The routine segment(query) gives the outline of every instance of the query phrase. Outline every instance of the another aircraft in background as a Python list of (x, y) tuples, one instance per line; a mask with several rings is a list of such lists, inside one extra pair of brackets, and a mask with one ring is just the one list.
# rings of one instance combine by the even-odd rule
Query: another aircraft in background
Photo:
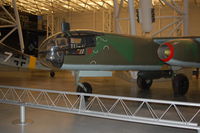
[(39, 61), (36, 57), (25, 54), (20, 51), (10, 47), (2, 43), (0, 43), (0, 65), (3, 66), (7, 66), (23, 68), (38, 69), (42, 69), (47, 70), (49, 69), (41, 65)]
[[(146, 38), (135, 36), (128, 36), (117, 34), (78, 30), (76, 31), (69, 31), (58, 33), (48, 38), (40, 45), (38, 55), (39, 63), (36, 58), (31, 56), (25, 55), (27, 59), (25, 64), (21, 62), (17, 64), (13, 58), (15, 54), (20, 55), (18, 53), (10, 51), (1, 44), (0, 57), (1, 64), (8, 65), (12, 64), (19, 65), (23, 67), (36, 68), (37, 66), (42, 67), (40, 64), (52, 70), (56, 70), (60, 69), (76, 71), (84, 70), (99, 71), (133, 70), (138, 71), (137, 86), (142, 89), (149, 89), (151, 86), (154, 79), (165, 78), (172, 78), (172, 83), (175, 95), (183, 95), (187, 93), (189, 86), (189, 79), (183, 74), (177, 74), (177, 71), (184, 67), (189, 67), (200, 68), (200, 38), (196, 37), (180, 37), (158, 38)], [(84, 83), (78, 87), (77, 91), (82, 92), (91, 93), (92, 89), (89, 83)], [(20, 54), (21, 58), (23, 58), (24, 54)]]

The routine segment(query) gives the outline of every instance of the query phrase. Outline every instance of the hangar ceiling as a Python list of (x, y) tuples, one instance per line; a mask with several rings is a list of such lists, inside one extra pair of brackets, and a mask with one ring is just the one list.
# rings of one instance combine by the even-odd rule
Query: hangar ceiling
[[(113, 9), (113, 0), (16, 0), (19, 10), (27, 12), (38, 15), (41, 15), (55, 13), (63, 13), (71, 11), (72, 12), (79, 12), (96, 10), (105, 9)], [(152, 0), (153, 4), (156, 5), (160, 5), (164, 6), (164, 3), (162, 3), (162, 0)], [(11, 0), (0, 0), (0, 4), (9, 5), (11, 4)], [(126, 7), (128, 4), (128, 0), (124, 0), (123, 6)], [(196, 5), (199, 4), (199, 0), (192, 0)], [(137, 6), (139, 0), (135, 0), (135, 5)], [(184, 0), (174, 0), (182, 2)]]

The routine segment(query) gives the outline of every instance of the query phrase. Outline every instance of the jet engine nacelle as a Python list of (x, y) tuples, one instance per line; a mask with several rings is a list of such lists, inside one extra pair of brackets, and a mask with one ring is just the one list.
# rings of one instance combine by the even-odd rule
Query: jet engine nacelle
[(64, 62), (65, 50), (65, 48), (67, 44), (67, 40), (63, 35), (62, 33), (58, 33), (48, 38), (40, 45), (39, 50), (39, 55), (38, 53), (39, 59), (41, 64), (51, 69), (57, 69), (61, 68)]
[(200, 67), (200, 44), (197, 40), (189, 38), (184, 38), (186, 39), (175, 39), (164, 43), (159, 46), (157, 53), (158, 53), (158, 57), (164, 62), (168, 64), (173, 66), (190, 67)]

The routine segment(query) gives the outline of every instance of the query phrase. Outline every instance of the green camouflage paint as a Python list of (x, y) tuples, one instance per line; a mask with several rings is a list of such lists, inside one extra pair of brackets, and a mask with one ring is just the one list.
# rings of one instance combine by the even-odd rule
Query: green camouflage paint
[(122, 36), (118, 36), (110, 34), (106, 34), (102, 36), (97, 36), (96, 39), (96, 46), (93, 51), (93, 53), (88, 57), (90, 58), (94, 57), (96, 54), (97, 56), (97, 54), (102, 52), (104, 48), (108, 46), (108, 47), (111, 46), (122, 55), (123, 58), (129, 62), (132, 62), (134, 57), (134, 49), (133, 45), (134, 41), (130, 38), (129, 38)]

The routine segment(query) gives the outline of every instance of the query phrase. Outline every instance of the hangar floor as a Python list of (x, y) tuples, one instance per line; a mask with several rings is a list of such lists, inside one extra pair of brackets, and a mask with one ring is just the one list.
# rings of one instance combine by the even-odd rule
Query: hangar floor
[[(24, 127), (13, 125), (12, 121), (18, 118), (18, 111), (19, 107), (16, 106), (0, 104), (0, 133), (42, 133), (46, 132), (51, 133), (92, 133), (102, 133), (106, 132), (113, 133), (133, 133), (131, 132), (140, 133), (149, 133), (160, 132), (165, 133), (169, 132), (174, 133), (195, 133), (196, 131), (174, 128), (156, 126), (141, 124), (126, 122), (104, 119), (82, 116), (44, 110), (37, 109), (27, 108), (27, 118), (33, 120), (33, 124), (28, 125)], [(96, 94), (100, 94), (113, 95), (133, 97), (139, 97), (155, 99), (195, 102), (200, 102), (200, 97), (199, 99), (200, 91), (200, 81), (193, 78), (190, 82), (190, 89), (188, 93), (185, 97), (173, 97), (173, 94), (170, 80), (155, 81), (149, 91), (142, 91), (137, 88), (135, 82), (129, 82), (122, 79), (116, 76), (110, 78), (82, 78), (83, 81), (87, 81), (91, 83), (94, 89), (93, 92)], [(6, 85), (17, 86), (35, 88), (48, 89), (52, 89), (70, 91), (74, 91), (75, 86), (74, 83), (74, 79), (71, 73), (67, 71), (57, 72), (55, 78), (50, 78), (48, 72), (42, 71), (27, 71), (7, 69), (0, 69), (0, 85)]]

